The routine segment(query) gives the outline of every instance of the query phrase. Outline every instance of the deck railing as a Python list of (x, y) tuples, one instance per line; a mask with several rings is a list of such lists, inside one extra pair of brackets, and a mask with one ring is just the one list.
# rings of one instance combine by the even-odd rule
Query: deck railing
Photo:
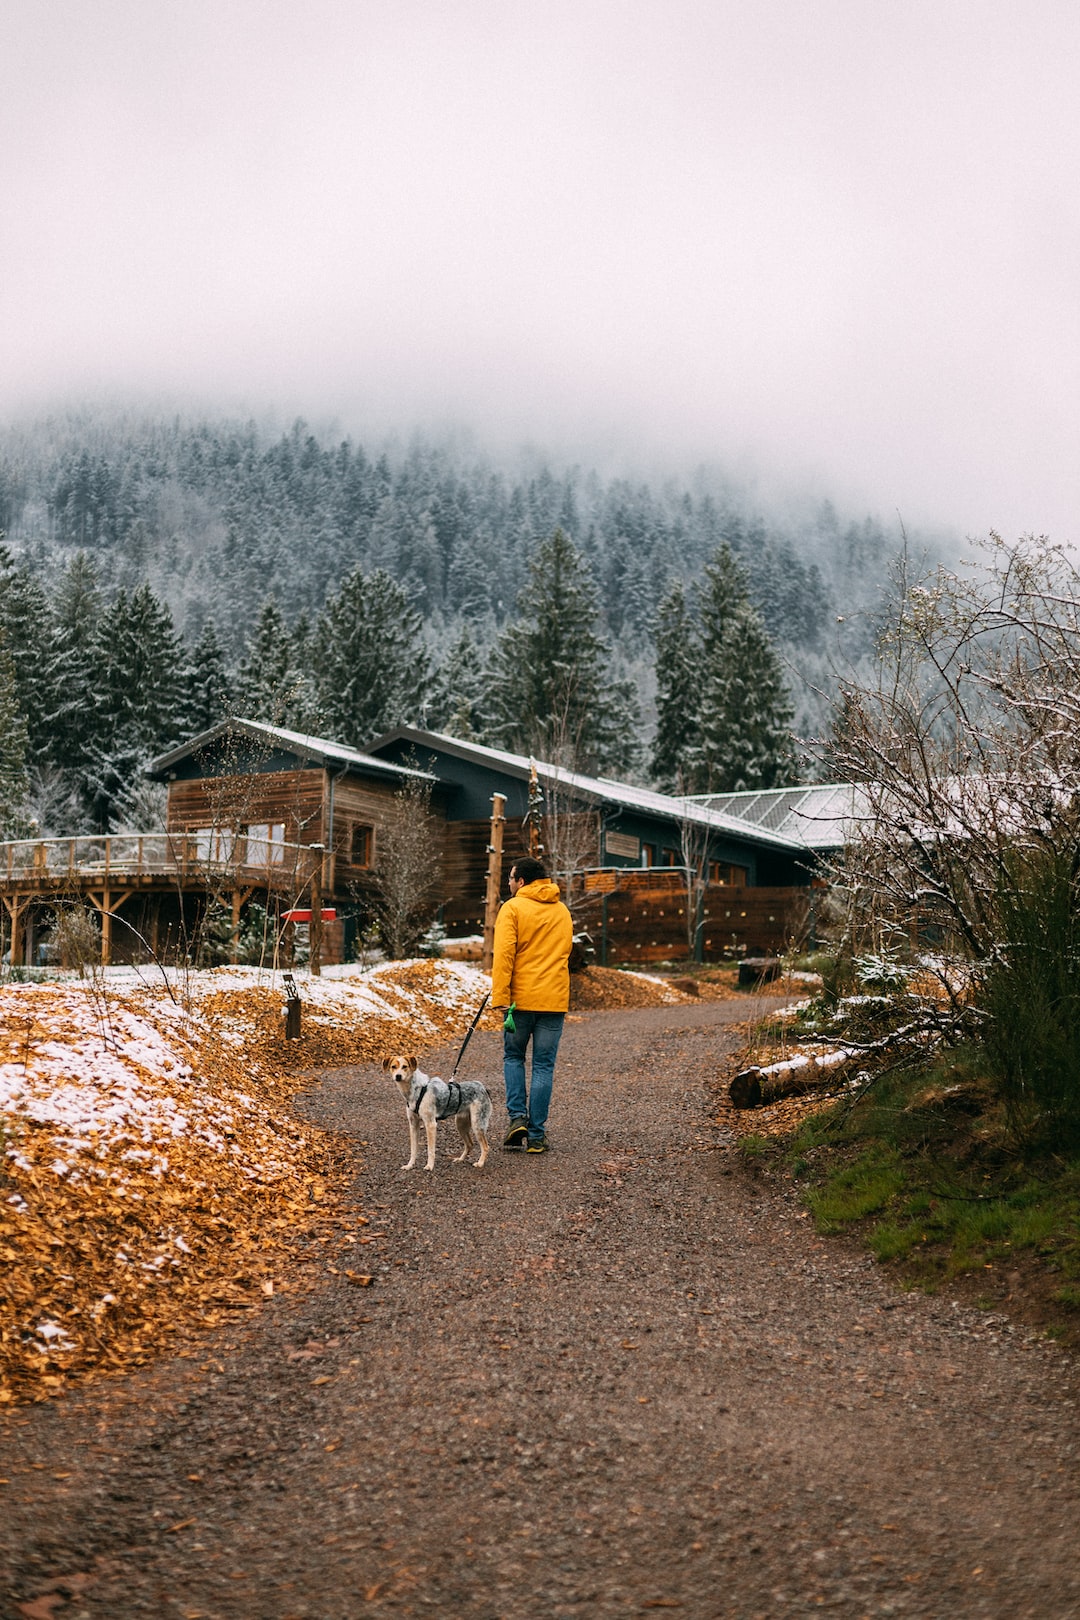
[(38, 878), (51, 889), (66, 880), (77, 883), (81, 880), (114, 881), (161, 878), (235, 877), (240, 882), (260, 882), (271, 886), (288, 885), (299, 873), (306, 877), (319, 854), (312, 847), (241, 835), (235, 837), (221, 833), (208, 840), (205, 835), (176, 833), (123, 833), (0, 842), (0, 880), (24, 886)]

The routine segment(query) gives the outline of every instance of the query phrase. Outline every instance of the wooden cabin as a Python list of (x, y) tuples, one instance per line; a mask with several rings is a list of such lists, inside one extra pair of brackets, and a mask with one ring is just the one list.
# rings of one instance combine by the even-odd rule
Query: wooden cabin
[(12, 841), (0, 846), (0, 898), (5, 906), (11, 965), (34, 962), (41, 935), (61, 908), (80, 902), (94, 907), (100, 919), (102, 961), (108, 962), (186, 955), (203, 912), (211, 901), (224, 908), (237, 928), (245, 907), (255, 899), (276, 916), (292, 908), (338, 909), (339, 917), (323, 926), (320, 947), (323, 962), (345, 959), (350, 915), (363, 910), (379, 835), (402, 780), (423, 774), (321, 739), (242, 719), (229, 719), (154, 760), (147, 774), (168, 786), (165, 827), (133, 833)]
[[(443, 922), (448, 934), (478, 932), (482, 927), (493, 794), (506, 799), (501, 894), (507, 896), (506, 879), (515, 857), (528, 851), (531, 779), (534, 771), (541, 794), (540, 837), (550, 867), (575, 876), (568, 883), (575, 912), (598, 938), (602, 961), (632, 963), (674, 959), (692, 952), (707, 957), (780, 949), (813, 926), (815, 873), (818, 853), (791, 827), (774, 831), (765, 815), (753, 821), (703, 801), (676, 797), (609, 779), (592, 777), (497, 748), (403, 725), (370, 743), (369, 752), (378, 759), (420, 766), (439, 782), (439, 808), (446, 821)], [(686, 862), (690, 853), (707, 878), (704, 894), (692, 900), (701, 913), (692, 932), (687, 923)]]
[[(208, 904), (223, 907), (237, 929), (248, 905), (256, 900), (278, 917), (289, 909), (336, 910), (319, 939), (323, 962), (349, 959), (358, 930), (370, 916), (373, 865), (398, 789), (411, 780), (429, 787), (431, 808), (442, 827), (440, 919), (448, 935), (475, 935), (483, 930), (493, 795), (505, 799), (500, 895), (513, 860), (527, 852), (534, 824), (550, 865), (563, 876), (576, 911), (601, 938), (603, 961), (644, 963), (694, 952), (706, 958), (781, 948), (813, 920), (815, 870), (826, 842), (838, 839), (846, 804), (835, 789), (782, 789), (773, 794), (681, 799), (414, 727), (397, 727), (362, 751), (259, 722), (232, 717), (154, 760), (147, 774), (168, 787), (165, 829), (76, 839), (26, 840), (0, 846), (0, 896), (7, 911), (12, 962), (33, 961), (35, 937), (59, 903), (88, 902), (100, 913), (103, 961), (185, 954)], [(708, 882), (690, 886), (685, 871), (689, 855)], [(693, 946), (686, 916), (690, 905), (700, 912)]]

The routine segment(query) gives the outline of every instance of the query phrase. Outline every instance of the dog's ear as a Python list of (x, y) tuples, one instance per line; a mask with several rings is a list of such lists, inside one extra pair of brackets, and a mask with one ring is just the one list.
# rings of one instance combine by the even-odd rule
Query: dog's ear
[(393, 1061), (391, 1057), (384, 1057), (382, 1064), (382, 1068), (384, 1072), (389, 1071)]
[(414, 1055), (409, 1055), (406, 1060), (409, 1067), (414, 1072), (418, 1067), (418, 1058)]

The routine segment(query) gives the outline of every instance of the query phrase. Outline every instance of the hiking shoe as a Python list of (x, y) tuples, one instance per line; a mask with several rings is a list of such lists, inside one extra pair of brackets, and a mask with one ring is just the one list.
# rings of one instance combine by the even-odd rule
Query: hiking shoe
[(550, 1145), (545, 1135), (545, 1137), (528, 1140), (526, 1151), (529, 1153), (545, 1153), (550, 1151)]
[(515, 1117), (510, 1120), (510, 1125), (503, 1143), (504, 1148), (512, 1150), (523, 1150), (527, 1140), (527, 1120), (522, 1117)]

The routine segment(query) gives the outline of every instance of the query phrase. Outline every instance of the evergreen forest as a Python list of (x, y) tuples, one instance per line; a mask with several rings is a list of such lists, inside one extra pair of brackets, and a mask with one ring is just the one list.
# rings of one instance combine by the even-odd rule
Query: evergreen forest
[(153, 825), (152, 794), (141, 775), (147, 760), (232, 712), (362, 746), (394, 724), (407, 721), (683, 792), (775, 786), (813, 770), (799, 741), (827, 729), (838, 658), (848, 672), (873, 650), (889, 568), (901, 539), (870, 516), (842, 518), (828, 501), (769, 511), (718, 470), (660, 483), (612, 476), (523, 453), (509, 463), (451, 441), (367, 446), (296, 425), (279, 433), (248, 423), (86, 411), (0, 432), (0, 815), (6, 836)]

